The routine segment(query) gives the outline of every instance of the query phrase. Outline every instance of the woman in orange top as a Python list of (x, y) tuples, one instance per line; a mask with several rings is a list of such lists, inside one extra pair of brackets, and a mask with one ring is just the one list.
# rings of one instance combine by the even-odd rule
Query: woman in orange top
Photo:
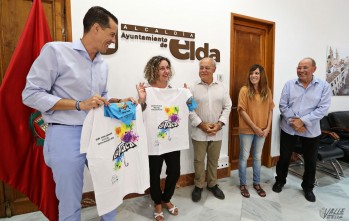
[(274, 107), (271, 91), (268, 86), (267, 77), (264, 69), (260, 64), (255, 64), (250, 67), (246, 85), (242, 87), (239, 94), (238, 103), (240, 144), (239, 167), (240, 188), (242, 196), (247, 197), (251, 197), (246, 186), (246, 174), (247, 160), (249, 157), (251, 147), (252, 147), (253, 169), (253, 187), (261, 197), (265, 197), (266, 193), (260, 185), (261, 155), (266, 136), (269, 134), (271, 126), (272, 110)]

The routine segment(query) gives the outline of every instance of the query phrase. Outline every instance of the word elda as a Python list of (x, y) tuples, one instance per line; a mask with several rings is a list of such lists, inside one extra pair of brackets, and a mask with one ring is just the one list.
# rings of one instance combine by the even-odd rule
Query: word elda
[[(157, 28), (126, 24), (121, 24), (121, 28), (122, 32), (121, 37), (126, 40), (133, 40), (153, 42), (159, 42), (161, 47), (165, 48), (169, 47), (171, 54), (176, 58), (182, 60), (196, 60), (194, 59), (200, 60), (205, 57), (210, 57), (216, 60), (216, 62), (220, 62), (220, 51), (217, 49), (210, 49), (208, 43), (204, 43), (203, 47), (195, 47), (195, 41), (191, 40), (184, 40), (184, 42), (178, 39), (168, 39), (168, 37), (175, 37), (182, 38), (195, 39), (195, 33), (186, 32), (166, 29)], [(132, 33), (126, 33), (131, 31)], [(135, 34), (132, 32), (138, 32)]]

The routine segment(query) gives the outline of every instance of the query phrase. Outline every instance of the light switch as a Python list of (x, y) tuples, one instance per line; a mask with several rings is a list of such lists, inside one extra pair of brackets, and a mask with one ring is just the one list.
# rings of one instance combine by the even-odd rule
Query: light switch
[(221, 74), (217, 74), (217, 80), (221, 82), (223, 82), (223, 75)]

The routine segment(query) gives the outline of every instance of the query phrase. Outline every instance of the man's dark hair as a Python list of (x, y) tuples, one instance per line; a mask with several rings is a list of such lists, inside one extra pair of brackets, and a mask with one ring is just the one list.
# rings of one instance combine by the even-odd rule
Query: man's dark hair
[(109, 23), (109, 18), (111, 18), (117, 25), (118, 23), (118, 19), (111, 13), (107, 10), (102, 7), (98, 6), (94, 6), (89, 9), (85, 15), (83, 21), (84, 29), (84, 33), (86, 33), (90, 30), (93, 25), (93, 24), (97, 23), (103, 28), (110, 28)]

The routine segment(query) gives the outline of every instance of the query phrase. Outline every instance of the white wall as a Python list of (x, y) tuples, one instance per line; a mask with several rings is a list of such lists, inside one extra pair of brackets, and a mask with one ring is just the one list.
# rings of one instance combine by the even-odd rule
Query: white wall
[[(210, 48), (217, 48), (221, 54), (221, 61), (217, 66), (217, 73), (223, 75), (224, 84), (229, 88), (230, 58), (230, 24), (231, 12), (275, 22), (276, 26), (275, 40), (274, 91), (274, 101), (276, 106), (273, 119), (272, 150), (272, 156), (279, 155), (279, 135), (278, 118), (279, 114), (278, 105), (282, 88), (286, 81), (296, 77), (296, 67), (299, 60), (305, 57), (313, 57), (317, 62), (318, 69), (315, 74), (325, 80), (326, 60), (326, 51), (328, 46), (349, 48), (348, 40), (349, 32), (347, 27), (349, 2), (344, 0), (325, 0), (321, 1), (313, 0), (295, 0), (291, 1), (281, 0), (235, 0), (225, 1), (203, 0), (178, 0), (174, 1), (148, 0), (131, 0), (127, 1), (115, 0), (71, 0), (73, 39), (79, 39), (83, 34), (82, 20), (85, 13), (91, 6), (98, 5), (104, 7), (116, 15), (120, 23), (130, 24), (191, 32), (196, 34), (195, 43), (197, 47), (202, 47), (204, 42), (209, 43)], [(119, 25), (119, 49), (116, 53), (105, 57), (110, 66), (109, 81), (110, 96), (121, 97), (136, 96), (135, 84), (143, 80), (143, 68), (150, 57), (160, 54), (169, 57), (175, 70), (175, 75), (172, 81), (172, 85), (179, 87), (186, 83), (191, 84), (198, 79), (198, 61), (184, 60), (179, 60), (173, 57), (168, 49), (160, 48), (158, 43), (125, 40), (120, 38), (122, 32)], [(182, 151), (181, 160), (181, 173), (185, 174), (193, 172), (192, 159), (192, 150)], [(330, 111), (343, 110), (349, 110), (349, 97), (333, 97)], [(228, 153), (228, 134), (225, 128), (221, 155), (225, 157)]]

